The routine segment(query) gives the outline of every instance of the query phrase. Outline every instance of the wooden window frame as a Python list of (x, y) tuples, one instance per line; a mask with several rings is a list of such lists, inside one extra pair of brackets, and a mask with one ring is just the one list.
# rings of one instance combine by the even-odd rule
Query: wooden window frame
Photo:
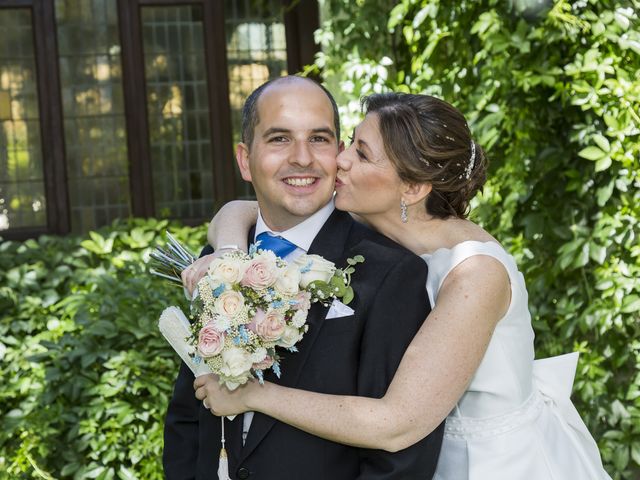
[[(235, 198), (235, 176), (226, 52), (225, 21), (222, 0), (117, 0), (116, 5), (118, 17), (121, 47), (122, 75), (129, 169), (129, 189), (133, 217), (151, 217), (155, 215), (146, 95), (143, 48), (140, 15), (140, 9), (147, 6), (198, 5), (203, 8), (205, 52), (209, 102), (209, 116), (215, 207)], [(0, 237), (9, 240), (20, 240), (46, 234), (66, 235), (71, 231), (70, 206), (68, 190), (62, 103), (54, 0), (0, 0), (0, 8), (27, 8), (31, 10), (33, 26), (43, 169), (47, 214), (46, 226), (38, 227), (10, 228), (0, 232)], [(287, 49), (287, 70), (292, 73), (301, 71), (304, 66), (313, 62), (317, 47), (314, 42), (313, 31), (320, 25), (317, 0), (283, 0), (285, 11), (284, 20)], [(186, 224), (200, 224), (203, 219), (181, 219)]]
[(43, 227), (21, 227), (0, 231), (0, 237), (11, 240), (31, 238), (44, 234), (64, 234), (70, 231), (69, 201), (67, 192), (66, 167), (64, 144), (64, 136), (57, 52), (54, 7), (53, 0), (3, 0), (0, 4), (1, 9), (27, 8), (31, 10), (34, 40), (34, 52), (35, 56), (41, 143), (47, 215), (47, 224)]

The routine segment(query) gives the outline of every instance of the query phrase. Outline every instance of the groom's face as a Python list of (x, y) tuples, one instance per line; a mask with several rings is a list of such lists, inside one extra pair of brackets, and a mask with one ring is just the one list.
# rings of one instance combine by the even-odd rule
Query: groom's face
[(336, 172), (336, 156), (339, 150), (335, 132), (332, 106), (325, 93), (310, 81), (299, 79), (294, 81), (277, 83), (268, 87), (257, 101), (258, 120), (251, 145), (240, 144), (236, 152), (237, 160), (243, 179), (253, 184), (263, 217), (270, 228), (277, 231), (283, 231), (296, 225), (326, 205), (332, 197)]

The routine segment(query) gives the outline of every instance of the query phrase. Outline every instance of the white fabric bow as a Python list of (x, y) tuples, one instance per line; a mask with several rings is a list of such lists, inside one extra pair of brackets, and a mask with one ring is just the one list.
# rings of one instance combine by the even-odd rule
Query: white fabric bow
[(591, 474), (589, 478), (598, 479), (610, 479), (602, 466), (598, 447), (572, 402), (570, 398), (579, 356), (578, 351), (566, 354), (533, 361), (533, 372), (534, 384), (551, 410), (567, 433), (573, 437), (583, 459), (584, 466), (589, 466)]

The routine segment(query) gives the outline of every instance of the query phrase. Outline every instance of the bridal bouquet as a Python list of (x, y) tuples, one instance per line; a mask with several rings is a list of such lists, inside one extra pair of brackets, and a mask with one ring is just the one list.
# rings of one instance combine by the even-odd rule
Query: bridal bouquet
[[(346, 305), (354, 297), (350, 282), (355, 265), (365, 260), (360, 256), (348, 259), (348, 267), (342, 270), (320, 256), (304, 254), (289, 263), (267, 250), (261, 250), (258, 245), (252, 245), (248, 253), (239, 250), (226, 253), (212, 261), (205, 276), (198, 282), (197, 291), (191, 305), (192, 322), (184, 331), (189, 336), (186, 340), (192, 365), (207, 366), (208, 370), (218, 375), (221, 383), (232, 391), (253, 376), (263, 382), (263, 372), (271, 368), (278, 377), (281, 373), (277, 346), (294, 352), (298, 350), (294, 347), (302, 338), (308, 327), (306, 320), (311, 305), (316, 302), (327, 304), (339, 297)], [(170, 235), (168, 251), (155, 251), (152, 257), (163, 266), (165, 272), (151, 271), (163, 277), (173, 279), (167, 272), (173, 268), (173, 277), (194, 260)]]

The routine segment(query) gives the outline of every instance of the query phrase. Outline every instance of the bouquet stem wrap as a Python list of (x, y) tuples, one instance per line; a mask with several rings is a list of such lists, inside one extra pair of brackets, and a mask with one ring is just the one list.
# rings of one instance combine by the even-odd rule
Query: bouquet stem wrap
[[(196, 377), (202, 375), (212, 373), (207, 364), (203, 362), (197, 363), (193, 360), (192, 356), (194, 349), (187, 341), (191, 334), (189, 321), (179, 308), (172, 306), (164, 310), (161, 315), (159, 321), (159, 328), (164, 337)], [(219, 480), (230, 480), (228, 468), (228, 460), (225, 445), (225, 428), (224, 421), (225, 417), (221, 417), (221, 447), (218, 471), (218, 476)], [(236, 416), (228, 417), (232, 421)]]

